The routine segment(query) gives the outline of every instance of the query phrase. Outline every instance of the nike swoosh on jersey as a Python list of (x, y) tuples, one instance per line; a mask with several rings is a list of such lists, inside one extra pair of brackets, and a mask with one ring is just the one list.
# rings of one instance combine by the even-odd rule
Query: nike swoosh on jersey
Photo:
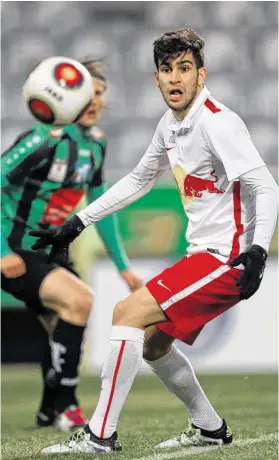
[(167, 148), (167, 151), (174, 149), (174, 147), (170, 147), (172, 148)]
[(171, 288), (170, 290), (166, 285), (164, 285), (162, 281), (164, 280), (158, 280), (158, 284), (171, 292)]

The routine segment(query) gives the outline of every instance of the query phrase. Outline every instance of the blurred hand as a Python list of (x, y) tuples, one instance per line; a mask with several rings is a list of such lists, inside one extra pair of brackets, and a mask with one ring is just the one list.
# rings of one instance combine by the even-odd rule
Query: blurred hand
[(26, 271), (26, 267), (24, 261), (20, 255), (13, 253), (1, 258), (1, 271), (5, 276), (7, 278), (17, 278), (23, 275)]
[(132, 292), (137, 290), (142, 287), (143, 283), (142, 281), (132, 270), (128, 269), (123, 271), (120, 274), (122, 278), (126, 283), (128, 287)]

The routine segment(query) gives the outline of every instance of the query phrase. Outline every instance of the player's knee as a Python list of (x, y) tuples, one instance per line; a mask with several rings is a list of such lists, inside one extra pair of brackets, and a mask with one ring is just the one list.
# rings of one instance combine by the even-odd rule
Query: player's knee
[(81, 293), (78, 300), (78, 310), (80, 313), (84, 318), (87, 321), (89, 317), (91, 310), (93, 306), (93, 300), (94, 302), (93, 293), (90, 291), (89, 291)]
[(135, 305), (133, 299), (133, 294), (127, 298), (117, 303), (114, 310), (113, 315), (113, 325), (117, 325), (133, 327), (142, 327), (142, 323), (143, 321), (139, 313), (139, 309), (134, 308)]
[(125, 322), (125, 318), (126, 320), (128, 316), (128, 304), (127, 299), (126, 299), (117, 303), (114, 309), (113, 314), (113, 324), (116, 325), (120, 323)]
[(80, 322), (87, 323), (93, 304), (94, 299), (93, 294), (89, 289), (85, 291), (75, 292), (73, 295), (69, 296), (68, 305), (69, 312), (71, 317), (76, 321), (76, 318), (78, 318)]

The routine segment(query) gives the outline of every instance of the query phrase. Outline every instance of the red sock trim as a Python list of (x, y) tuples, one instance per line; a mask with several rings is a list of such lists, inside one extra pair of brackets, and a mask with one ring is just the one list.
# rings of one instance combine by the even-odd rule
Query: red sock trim
[(118, 356), (116, 366), (113, 377), (112, 385), (111, 389), (107, 408), (105, 414), (101, 430), (100, 438), (103, 438), (107, 420), (109, 413), (112, 401), (114, 394), (116, 383), (117, 378), (119, 370), (124, 349), (126, 342), (124, 339), (121, 344), (120, 350)]

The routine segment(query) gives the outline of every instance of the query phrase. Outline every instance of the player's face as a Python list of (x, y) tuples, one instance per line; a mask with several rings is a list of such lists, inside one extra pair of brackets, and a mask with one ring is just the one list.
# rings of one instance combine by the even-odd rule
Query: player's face
[(182, 120), (187, 114), (196, 98), (203, 87), (206, 75), (206, 67), (199, 68), (198, 70), (193, 56), (191, 52), (184, 52), (176, 58), (159, 64), (158, 72), (155, 72), (155, 80), (157, 85), (160, 89), (163, 97), (166, 103), (173, 111), (175, 118)]
[(102, 82), (93, 78), (93, 83), (95, 94), (90, 105), (81, 117), (78, 122), (85, 127), (89, 128), (97, 123), (102, 114), (104, 107), (104, 101), (105, 83)]

